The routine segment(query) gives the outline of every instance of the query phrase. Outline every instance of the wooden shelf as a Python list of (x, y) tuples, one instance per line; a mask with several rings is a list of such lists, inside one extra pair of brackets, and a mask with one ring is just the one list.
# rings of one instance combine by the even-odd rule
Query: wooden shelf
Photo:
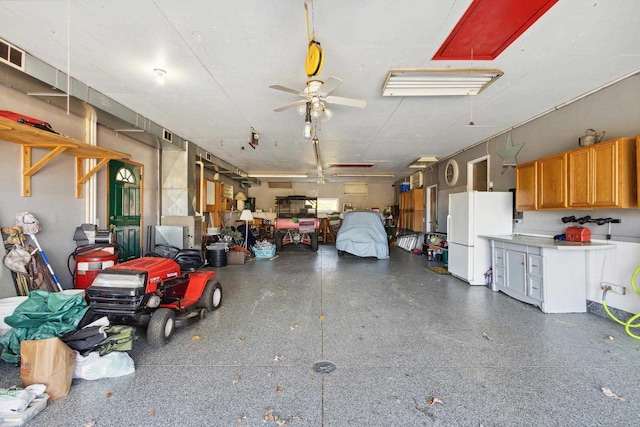
[[(92, 145), (61, 135), (42, 130), (4, 118), (0, 116), (0, 139), (22, 145), (22, 196), (27, 197), (31, 196), (31, 178), (55, 158), (61, 154), (76, 156), (76, 198), (82, 198), (82, 185), (112, 159), (126, 160), (131, 158), (130, 154), (120, 152)], [(34, 164), (32, 164), (32, 148), (50, 150), (45, 156)], [(84, 159), (99, 159), (97, 165), (85, 173), (83, 163)]]

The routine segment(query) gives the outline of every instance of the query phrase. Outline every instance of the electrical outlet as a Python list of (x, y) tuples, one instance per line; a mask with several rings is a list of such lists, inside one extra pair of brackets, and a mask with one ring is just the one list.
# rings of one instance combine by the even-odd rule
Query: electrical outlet
[(614, 293), (624, 295), (626, 294), (626, 289), (624, 286), (616, 285), (611, 283), (605, 282), (601, 282), (601, 289), (603, 290), (607, 290)]

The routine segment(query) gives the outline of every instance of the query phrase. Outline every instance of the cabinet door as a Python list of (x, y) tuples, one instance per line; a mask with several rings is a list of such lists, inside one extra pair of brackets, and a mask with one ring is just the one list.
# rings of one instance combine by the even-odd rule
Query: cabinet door
[(526, 296), (526, 253), (512, 250), (505, 250), (506, 272), (506, 287), (513, 291)]
[(410, 191), (414, 194), (412, 194), (412, 202), (414, 210), (424, 210), (424, 193), (422, 189), (415, 189)]
[(591, 148), (593, 159), (593, 168), (594, 192), (593, 207), (614, 207), (618, 206), (618, 193), (617, 189), (618, 181), (618, 146), (613, 140), (612, 143), (600, 144), (595, 145)]
[(506, 283), (505, 278), (505, 259), (504, 261), (505, 254), (505, 250), (502, 248), (494, 248), (493, 261), (493, 280), (496, 287), (504, 288)]
[(568, 157), (568, 203), (569, 207), (578, 208), (588, 207), (592, 204), (593, 196), (592, 174), (593, 175), (591, 160), (591, 148), (584, 148), (569, 152)]
[(529, 162), (517, 166), (516, 171), (516, 210), (519, 211), (537, 210), (537, 171), (536, 162)]
[(537, 171), (538, 175), (538, 209), (559, 209), (567, 207), (567, 182), (566, 163), (567, 153), (562, 153), (557, 155), (547, 157), (537, 161), (538, 165)]
[(543, 260), (541, 256), (529, 254), (527, 256), (527, 295), (532, 298), (542, 301), (543, 269)]
[(543, 282), (541, 278), (533, 277), (528, 277), (528, 283), (527, 296), (535, 299), (543, 302), (542, 291), (542, 286)]

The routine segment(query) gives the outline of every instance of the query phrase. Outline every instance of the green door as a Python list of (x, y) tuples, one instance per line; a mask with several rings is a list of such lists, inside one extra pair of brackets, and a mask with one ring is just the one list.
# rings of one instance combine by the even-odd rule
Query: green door
[(108, 170), (109, 195), (108, 200), (108, 207), (109, 229), (114, 233), (116, 241), (124, 250), (119, 261), (130, 259), (139, 258), (141, 254), (142, 179), (142, 169), (141, 165), (114, 160), (110, 160)]

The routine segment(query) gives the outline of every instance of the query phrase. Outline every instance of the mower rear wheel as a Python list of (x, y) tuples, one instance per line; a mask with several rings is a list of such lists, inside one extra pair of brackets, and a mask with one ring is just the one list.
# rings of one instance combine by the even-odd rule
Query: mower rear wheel
[(276, 249), (278, 252), (282, 251), (283, 245), (283, 241), (284, 235), (282, 232), (278, 231), (276, 231), (275, 235), (275, 239)]
[(158, 308), (152, 315), (147, 328), (147, 341), (150, 346), (155, 347), (162, 347), (168, 342), (174, 330), (175, 324), (175, 314), (173, 310), (165, 308)]
[(311, 233), (310, 234), (311, 246), (311, 250), (315, 252), (319, 251), (318, 250), (318, 234), (315, 232)]
[(198, 302), (198, 307), (203, 308), (211, 312), (217, 310), (221, 306), (223, 291), (220, 282), (213, 283), (211, 279), (205, 286), (204, 290)]

